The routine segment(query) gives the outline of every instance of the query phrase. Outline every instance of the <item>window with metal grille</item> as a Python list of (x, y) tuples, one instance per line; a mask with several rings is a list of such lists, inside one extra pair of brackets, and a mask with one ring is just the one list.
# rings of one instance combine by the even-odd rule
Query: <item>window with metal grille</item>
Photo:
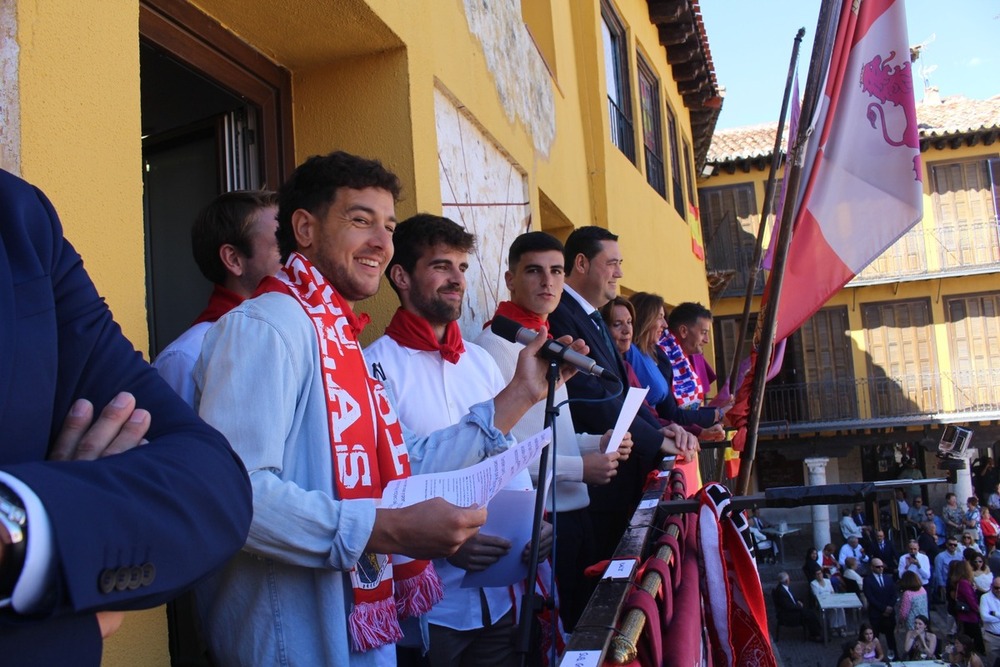
[(643, 136), (645, 170), (647, 182), (662, 196), (666, 199), (665, 178), (663, 160), (663, 150), (660, 105), (659, 82), (652, 70), (642, 58), (637, 56), (638, 78)]
[(611, 140), (631, 162), (635, 163), (635, 153), (634, 136), (629, 88), (627, 39), (624, 25), (608, 2), (602, 2), (601, 8), (602, 20), (602, 37), (604, 52), (606, 82), (609, 112)]

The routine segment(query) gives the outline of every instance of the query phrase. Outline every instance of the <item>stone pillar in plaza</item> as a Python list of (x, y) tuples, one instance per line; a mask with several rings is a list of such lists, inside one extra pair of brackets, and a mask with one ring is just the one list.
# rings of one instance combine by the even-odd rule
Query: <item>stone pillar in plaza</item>
[[(831, 542), (829, 511), (829, 505), (812, 505), (813, 535), (813, 543), (819, 551), (825, 545)], [(823, 485), (827, 484), (826, 467), (830, 459), (826, 457), (812, 457), (803, 460), (808, 469), (808, 486)]]
[(971, 476), (971, 466), (972, 462), (970, 454), (967, 453), (964, 457), (965, 467), (961, 470), (957, 471), (956, 482), (952, 488), (957, 497), (958, 501), (960, 507), (965, 508), (967, 499), (974, 494)]

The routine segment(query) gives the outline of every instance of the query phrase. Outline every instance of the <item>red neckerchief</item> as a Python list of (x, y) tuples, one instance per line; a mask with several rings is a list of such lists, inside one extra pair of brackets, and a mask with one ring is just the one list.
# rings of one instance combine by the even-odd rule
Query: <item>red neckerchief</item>
[[(276, 278), (267, 278), (258, 286), (257, 294), (278, 290), (295, 298), (308, 316), (316, 332), (320, 355), (328, 418), (329, 437), (337, 497), (342, 500), (380, 498), (387, 482), (410, 476), (410, 467), (399, 420), (382, 384), (369, 376), (357, 337), (368, 321), (367, 315), (355, 316), (349, 304), (302, 255), (293, 252)], [(363, 553), (350, 573), (354, 596), (348, 624), (353, 650), (359, 652), (395, 642), (403, 638), (398, 619), (425, 613), (444, 595), (441, 583), (429, 562), (382, 554)], [(342, 392), (347, 392), (355, 401), (359, 414), (348, 424), (342, 417)]]
[(204, 322), (214, 322), (234, 308), (242, 303), (245, 299), (240, 295), (217, 284), (216, 283), (205, 309), (198, 316), (192, 324), (198, 324)]
[(407, 348), (424, 351), (437, 351), (445, 361), (456, 365), (465, 348), (460, 329), (456, 321), (449, 322), (445, 329), (444, 343), (438, 341), (428, 321), (402, 308), (398, 308), (385, 330), (385, 334), (402, 346)]
[[(498, 304), (494, 317), (499, 316), (505, 317), (519, 323), (523, 327), (530, 329), (537, 332), (543, 326), (548, 326), (546, 320), (539, 315), (520, 306), (510, 301), (503, 301)], [(484, 329), (490, 326), (492, 319), (483, 324)]]

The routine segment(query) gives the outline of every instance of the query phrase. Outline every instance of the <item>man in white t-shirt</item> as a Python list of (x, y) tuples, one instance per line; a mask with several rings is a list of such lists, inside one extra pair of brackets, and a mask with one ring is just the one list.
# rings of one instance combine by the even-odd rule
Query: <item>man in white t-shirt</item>
[[(477, 403), (489, 400), (508, 384), (490, 355), (478, 346), (463, 339), (458, 324), (466, 289), (465, 275), (476, 238), (450, 219), (421, 213), (397, 224), (392, 238), (396, 251), (385, 272), (401, 303), (382, 336), (364, 350), (373, 375), (392, 390), (399, 419), (420, 437), (456, 423)], [(449, 558), (434, 559), (434, 566), (444, 585), (444, 598), (426, 614), (430, 641), (428, 657), (432, 667), (465, 664), (515, 665), (518, 661), (514, 651), (515, 608), (511, 587), (462, 588), (465, 572), (484, 570), (512, 549), (526, 549), (524, 544), (514, 545), (502, 537), (478, 533)], [(526, 469), (507, 487), (530, 491), (531, 481)], [(551, 546), (551, 527), (547, 523), (544, 540), (546, 556)], [(418, 637), (406, 627), (408, 645), (418, 644)]]

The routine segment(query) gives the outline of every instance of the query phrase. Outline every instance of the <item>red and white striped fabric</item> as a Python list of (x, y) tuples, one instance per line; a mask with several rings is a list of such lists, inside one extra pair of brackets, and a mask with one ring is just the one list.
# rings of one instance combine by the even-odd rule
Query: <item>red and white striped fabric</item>
[(922, 190), (918, 133), (903, 0), (865, 0), (854, 14), (855, 1), (842, 0), (834, 45), (822, 99), (810, 124), (815, 131), (808, 143), (802, 178), (804, 188), (797, 213), (778, 310), (777, 341), (794, 332), (846, 283), (922, 218)]

